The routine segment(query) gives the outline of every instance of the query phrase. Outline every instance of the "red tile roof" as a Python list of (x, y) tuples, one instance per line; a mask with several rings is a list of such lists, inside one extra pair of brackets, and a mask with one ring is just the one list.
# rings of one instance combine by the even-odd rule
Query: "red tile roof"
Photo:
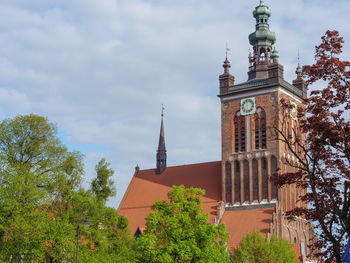
[[(206, 195), (202, 198), (203, 202), (203, 211), (209, 214), (209, 223), (211, 223), (213, 218), (216, 217), (216, 211), (218, 203), (221, 199), (221, 161), (217, 162), (212, 162), (179, 166), (169, 167), (161, 174), (156, 174), (154, 169), (144, 170), (140, 170), (135, 174), (130, 183), (119, 206), (118, 210), (120, 214), (126, 216), (129, 220), (129, 226), (132, 234), (136, 232), (137, 227), (144, 228), (145, 224), (144, 218), (150, 213), (152, 204), (159, 200), (167, 200), (167, 194), (173, 185), (183, 185), (186, 187), (195, 187), (205, 189)], [(230, 236), (228, 242), (230, 248), (238, 246), (240, 241), (245, 235), (254, 230), (258, 230), (267, 235), (272, 220), (273, 208), (264, 209), (235, 211), (226, 211), (221, 222), (226, 224), (226, 229)]]
[(221, 222), (226, 224), (226, 230), (229, 234), (228, 244), (229, 248), (237, 248), (242, 238), (252, 231), (257, 230), (267, 236), (270, 231), (270, 225), (272, 222), (272, 217), (274, 209), (271, 208), (267, 209), (252, 210), (230, 211), (226, 211)]
[(209, 214), (209, 223), (216, 215), (216, 211), (218, 203), (221, 199), (221, 161), (212, 162), (179, 166), (169, 167), (161, 174), (156, 174), (155, 169), (141, 170), (133, 177), (123, 198), (119, 206), (118, 210), (120, 214), (126, 216), (129, 220), (129, 227), (133, 235), (138, 227), (144, 227), (145, 223), (144, 218), (150, 213), (153, 202), (160, 200), (167, 200), (167, 194), (173, 185), (183, 185), (186, 187), (195, 187), (205, 189), (206, 195), (202, 198), (203, 202), (203, 211)]

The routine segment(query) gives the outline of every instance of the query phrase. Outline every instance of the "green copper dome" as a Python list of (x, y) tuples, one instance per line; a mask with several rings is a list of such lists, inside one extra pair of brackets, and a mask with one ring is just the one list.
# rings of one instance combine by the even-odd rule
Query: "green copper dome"
[(251, 45), (256, 46), (264, 46), (268, 45), (269, 46), (273, 45), (276, 41), (276, 37), (275, 33), (270, 31), (269, 28), (268, 20), (271, 15), (271, 11), (270, 11), (268, 6), (265, 5), (263, 0), (260, 0), (260, 5), (256, 7), (254, 11), (253, 12), (253, 16), (255, 17), (256, 21), (256, 31), (250, 34), (249, 37), (249, 41)]
[(255, 44), (262, 45), (273, 45), (276, 41), (276, 35), (275, 33), (268, 30), (260, 30), (260, 29), (254, 32), (249, 35), (249, 41), (251, 45), (257, 45)]
[(268, 6), (264, 5), (264, 2), (262, 1), (260, 1), (260, 5), (256, 7), (256, 8), (253, 12), (254, 17), (257, 18), (257, 16), (264, 15), (268, 16), (269, 18), (271, 15), (271, 11), (270, 11)]

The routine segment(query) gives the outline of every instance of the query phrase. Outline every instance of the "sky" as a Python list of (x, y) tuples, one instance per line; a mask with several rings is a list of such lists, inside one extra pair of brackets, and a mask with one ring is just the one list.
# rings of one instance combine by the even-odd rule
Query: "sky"
[[(137, 165), (142, 169), (155, 168), (156, 152), (159, 137), (161, 105), (165, 106), (164, 119), (168, 166), (221, 160), (220, 102), (218, 98), (218, 76), (223, 73), (222, 64), (225, 58), (226, 42), (230, 50), (228, 57), (231, 63), (230, 71), (235, 77), (235, 83), (247, 81), (249, 43), (247, 36), (255, 30), (255, 21), (251, 13), (258, 4), (258, 0), (235, 1), (230, 0), (35, 0), (0, 0), (0, 116), (0, 120), (22, 114), (34, 113), (45, 116), (58, 127), (60, 139), (72, 150), (83, 152), (86, 172), (83, 185), (87, 188), (94, 175), (94, 166), (104, 156), (116, 172), (113, 179), (117, 188), (117, 196), (108, 200), (108, 205), (117, 208)], [(313, 64), (314, 49), (327, 29), (338, 30), (344, 38), (343, 58), (350, 61), (350, 41), (349, 18), (350, 0), (265, 0), (271, 11), (270, 30), (277, 33), (276, 47), (280, 56), (279, 61), (284, 67), (284, 78), (290, 82), (295, 78), (295, 69), (298, 63), (297, 54), (299, 48), (301, 64)]]

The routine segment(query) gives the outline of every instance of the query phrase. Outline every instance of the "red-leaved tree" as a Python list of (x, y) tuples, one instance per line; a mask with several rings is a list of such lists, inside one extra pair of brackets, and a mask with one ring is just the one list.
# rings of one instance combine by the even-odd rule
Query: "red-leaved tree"
[[(322, 43), (316, 47), (315, 64), (303, 67), (303, 76), (308, 86), (318, 81), (323, 81), (325, 87), (321, 90), (314, 90), (310, 92), (309, 98), (305, 99), (303, 107), (298, 108), (298, 113), (300, 126), (294, 129), (290, 135), (281, 130), (276, 129), (279, 139), (286, 143), (289, 153), (294, 156), (293, 161), (285, 160), (287, 164), (295, 168), (293, 172), (283, 174), (280, 172), (272, 175), (271, 180), (280, 187), (290, 184), (295, 184), (305, 189), (304, 194), (300, 199), (309, 206), (299, 207), (287, 212), (290, 217), (299, 216), (314, 222), (319, 239), (314, 245), (314, 250), (319, 252), (327, 262), (335, 261), (341, 263), (347, 239), (350, 235), (350, 193), (349, 189), (350, 171), (350, 62), (342, 61), (339, 57), (342, 52), (343, 39), (337, 31), (327, 31), (322, 38)], [(282, 101), (281, 109), (288, 112), (288, 103)]]

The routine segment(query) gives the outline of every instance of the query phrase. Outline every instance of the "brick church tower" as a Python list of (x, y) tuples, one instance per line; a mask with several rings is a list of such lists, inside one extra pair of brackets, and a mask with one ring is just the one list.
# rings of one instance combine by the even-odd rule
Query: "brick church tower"
[[(165, 145), (163, 118), (162, 114), (158, 148), (156, 158), (156, 167), (152, 169), (140, 169), (137, 165), (131, 181), (118, 208), (119, 213), (129, 219), (131, 232), (138, 236), (145, 227), (145, 218), (151, 211), (152, 204), (158, 200), (167, 200), (167, 194), (173, 185), (179, 185), (204, 189), (206, 193), (202, 198), (203, 211), (208, 214), (208, 222), (216, 225), (225, 224), (229, 237), (227, 243), (229, 251), (238, 246), (243, 237), (256, 229), (268, 238), (272, 234), (288, 239), (292, 242), (301, 262), (306, 262), (313, 257), (308, 245), (315, 240), (313, 225), (307, 220), (297, 217), (292, 220), (286, 219), (285, 212), (294, 208), (307, 205), (299, 201), (299, 196), (305, 191), (293, 185), (279, 189), (269, 181), (269, 176), (279, 169), (283, 172), (292, 171), (287, 163), (296, 162), (283, 142), (276, 137), (275, 128), (285, 131), (290, 141), (295, 139), (293, 131), (299, 132), (296, 107), (302, 105), (302, 101), (306, 96), (306, 88), (301, 76), (301, 67), (296, 68), (297, 78), (291, 84), (283, 79), (283, 66), (278, 63), (279, 55), (275, 48), (276, 35), (269, 30), (269, 20), (271, 13), (268, 6), (262, 0), (253, 13), (256, 23), (256, 30), (248, 37), (254, 53), (249, 55), (248, 81), (236, 85), (234, 76), (230, 74), (230, 64), (227, 55), (223, 65), (224, 71), (219, 77), (220, 85), (219, 97), (221, 101), (222, 157), (219, 161), (173, 166), (167, 166), (167, 153)], [(290, 104), (290, 110), (286, 112), (279, 107), (281, 99)]]
[[(296, 107), (302, 105), (302, 101), (306, 96), (306, 87), (304, 82), (301, 78), (301, 69), (299, 64), (297, 70), (297, 79), (293, 81), (293, 85), (284, 80), (283, 73), (283, 66), (278, 62), (279, 56), (274, 45), (276, 41), (276, 34), (269, 29), (269, 19), (272, 11), (260, 0), (260, 5), (254, 10), (253, 15), (256, 21), (256, 30), (248, 36), (253, 49), (253, 54), (249, 54), (249, 60), (248, 81), (235, 85), (233, 76), (229, 73), (230, 63), (227, 58), (223, 64), (224, 72), (219, 78), (220, 86), (222, 143), (222, 199), (225, 204), (225, 211), (233, 211), (268, 208), (275, 208), (274, 221), (271, 227), (271, 232), (288, 239), (293, 243), (302, 244), (302, 249), (306, 250), (310, 239), (314, 239), (313, 228), (309, 221), (300, 218), (289, 222), (284, 216), (284, 212), (299, 206), (307, 205), (299, 202), (299, 197), (305, 191), (293, 185), (279, 189), (267, 178), (279, 169), (283, 172), (291, 171), (285, 160), (292, 158), (285, 144), (276, 138), (275, 128), (282, 129), (293, 139), (293, 131), (298, 131), (298, 119), (296, 115)], [(293, 106), (290, 112), (283, 115), (279, 105), (282, 98)]]

